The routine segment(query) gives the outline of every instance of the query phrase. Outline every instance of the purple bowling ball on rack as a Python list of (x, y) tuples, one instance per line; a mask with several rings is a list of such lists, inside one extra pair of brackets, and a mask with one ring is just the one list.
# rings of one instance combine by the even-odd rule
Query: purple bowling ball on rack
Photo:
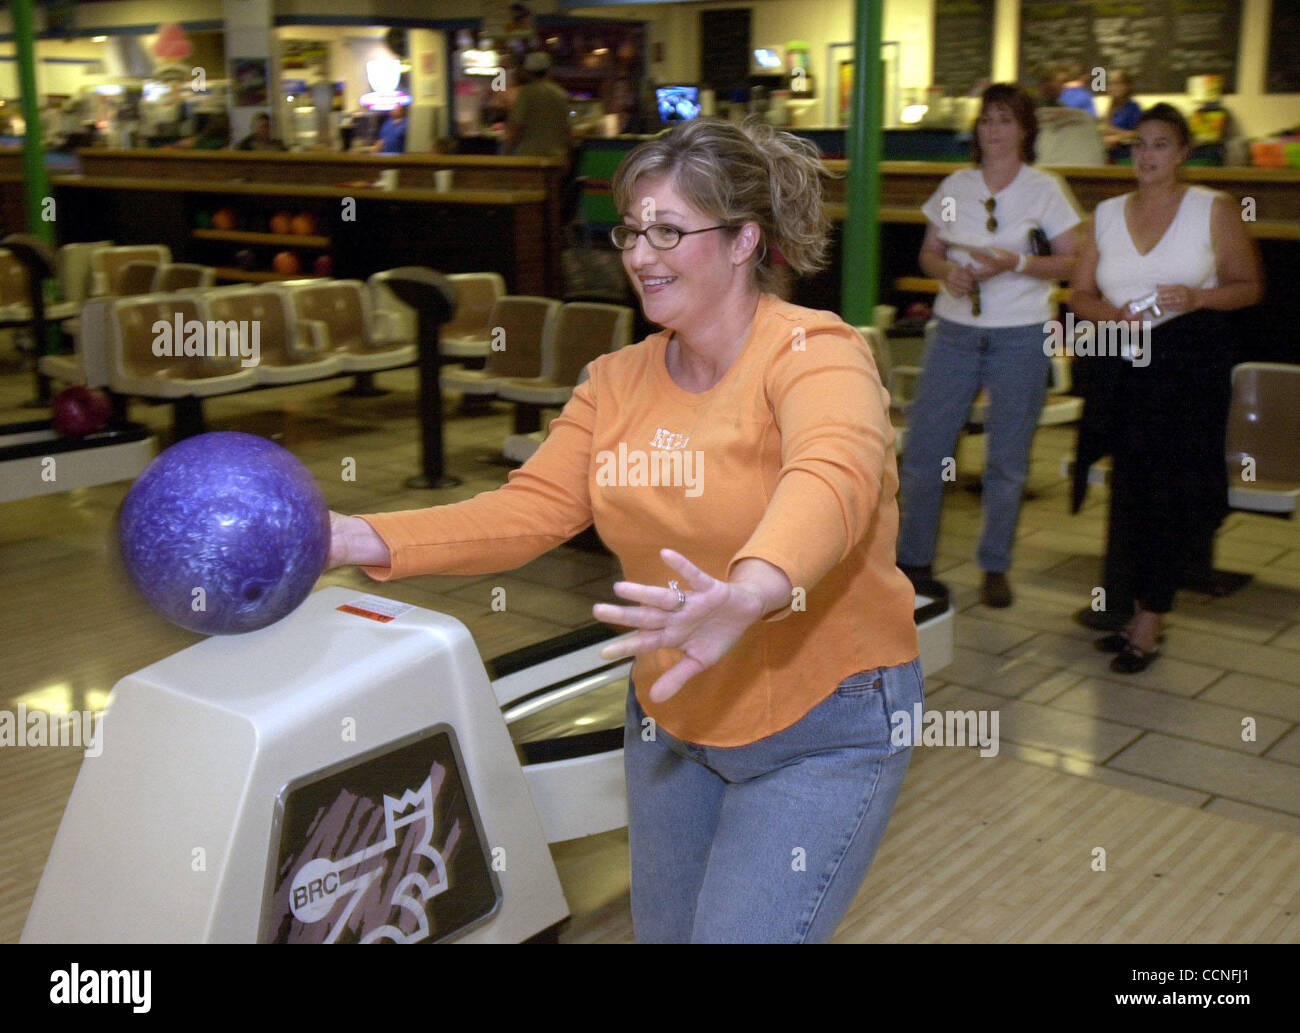
[(203, 634), (238, 634), (264, 628), (290, 613), (305, 599), (324, 570), (330, 543), (329, 509), (315, 479), (290, 452), (263, 437), (237, 432), (212, 432), (182, 440), (159, 455), (132, 486), (121, 508), (118, 533), (126, 568), (149, 605), (173, 623)]

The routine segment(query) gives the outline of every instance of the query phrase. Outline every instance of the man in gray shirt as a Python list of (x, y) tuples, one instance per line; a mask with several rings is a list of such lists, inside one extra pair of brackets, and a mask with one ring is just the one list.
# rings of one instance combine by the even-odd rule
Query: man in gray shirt
[(532, 78), (518, 90), (517, 98), (510, 112), (506, 128), (507, 152), (512, 155), (570, 158), (569, 99), (565, 91), (549, 78), (550, 57), (542, 51), (526, 55), (524, 66)]

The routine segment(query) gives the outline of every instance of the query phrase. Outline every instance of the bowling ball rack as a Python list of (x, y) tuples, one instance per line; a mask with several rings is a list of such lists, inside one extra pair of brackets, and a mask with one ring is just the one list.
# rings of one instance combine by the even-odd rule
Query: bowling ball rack
[[(60, 437), (55, 430), (51, 419), (0, 425), (0, 502), (115, 482), (134, 479), (153, 458), (154, 440), (150, 428), (134, 423), (111, 424), (106, 428), (76, 440)], [(46, 481), (44, 475), (46, 458), (55, 459), (55, 479)]]

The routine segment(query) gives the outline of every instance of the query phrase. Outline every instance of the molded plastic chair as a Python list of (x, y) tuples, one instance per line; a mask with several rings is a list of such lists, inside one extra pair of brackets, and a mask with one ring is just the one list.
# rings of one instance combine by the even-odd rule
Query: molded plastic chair
[(1226, 460), (1228, 469), (1229, 501), (1232, 508), (1288, 516), (1294, 513), (1300, 500), (1300, 365), (1253, 362), (1237, 365), (1232, 372), (1232, 394), (1226, 440)]
[(585, 302), (570, 302), (562, 305), (542, 358), (542, 368), (539, 377), (505, 377), (497, 386), (499, 398), (535, 406), (562, 407), (567, 401), (588, 363), (603, 354), (614, 351), (631, 343), (633, 311), (626, 306)]
[(92, 282), (92, 296), (116, 295), (120, 293), (118, 289), (118, 280), (126, 266), (133, 262), (150, 262), (156, 265), (168, 264), (171, 260), (170, 249), (164, 245), (124, 245), (97, 248), (90, 255)]
[(474, 395), (495, 395), (499, 384), (505, 379), (539, 377), (542, 373), (542, 355), (561, 307), (559, 300), (539, 297), (506, 295), (498, 299), (491, 310), (490, 323), (494, 333), (500, 328), (504, 347), (499, 350), (489, 350), (486, 367), (479, 371), (450, 366), (442, 371), (440, 382), (443, 389)]
[(288, 293), (275, 287), (258, 285), (216, 290), (201, 299), (207, 318), (219, 322), (257, 328), (258, 361), (254, 368), (258, 384), (270, 385), (297, 383), (338, 375), (342, 370), (341, 356), (302, 348), (291, 299)]
[(214, 286), (216, 271), (213, 267), (190, 263), (169, 263), (158, 267), (153, 287), (154, 292), (172, 292), (191, 289), (206, 289)]
[(630, 344), (634, 313), (626, 306), (587, 302), (570, 302), (562, 306), (553, 331), (544, 342), (541, 375), (528, 378), (505, 378), (497, 384), (497, 397), (515, 403), (514, 435), (534, 433), (540, 428), (541, 410), (545, 407), (561, 408), (569, 399), (588, 363), (599, 356)]
[(493, 307), (498, 299), (506, 295), (506, 284), (500, 273), (476, 273), (454, 274), (448, 277), (456, 290), (457, 308), (452, 320), (440, 330), (440, 350), (443, 356), (486, 359), (490, 348), (492, 324), (490, 320)]
[(155, 284), (161, 267), (157, 263), (146, 261), (132, 261), (124, 265), (118, 273), (113, 294), (117, 296), (134, 296), (155, 293)]
[(81, 242), (62, 245), (58, 252), (58, 277), (63, 298), (66, 302), (79, 304), (91, 296), (93, 291), (92, 256), (97, 252), (114, 246), (111, 239), (93, 242)]
[(365, 286), (361, 281), (320, 279), (282, 287), (290, 293), (299, 330), (299, 351), (337, 355), (343, 373), (368, 373), (411, 365), (418, 357), (418, 348), (413, 339), (394, 344), (384, 335), (375, 333)]

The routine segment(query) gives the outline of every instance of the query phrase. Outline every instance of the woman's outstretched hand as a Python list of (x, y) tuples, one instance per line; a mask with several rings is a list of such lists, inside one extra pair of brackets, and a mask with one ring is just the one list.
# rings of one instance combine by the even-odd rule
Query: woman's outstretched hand
[(730, 582), (712, 578), (674, 550), (664, 549), (660, 554), (667, 565), (680, 575), (679, 585), (686, 595), (685, 605), (680, 607), (677, 592), (666, 586), (617, 581), (613, 588), (618, 597), (640, 604), (635, 606), (594, 605), (593, 616), (606, 623), (635, 628), (640, 632), (601, 651), (603, 658), (613, 660), (668, 648), (680, 650), (683, 656), (650, 687), (649, 699), (661, 703), (676, 694), (690, 678), (715, 665), (770, 607), (766, 596), (784, 594), (789, 600), (789, 583), (778, 569), (760, 560), (743, 560), (743, 564), (760, 564), (773, 574), (761, 573), (758, 580), (738, 577)]

